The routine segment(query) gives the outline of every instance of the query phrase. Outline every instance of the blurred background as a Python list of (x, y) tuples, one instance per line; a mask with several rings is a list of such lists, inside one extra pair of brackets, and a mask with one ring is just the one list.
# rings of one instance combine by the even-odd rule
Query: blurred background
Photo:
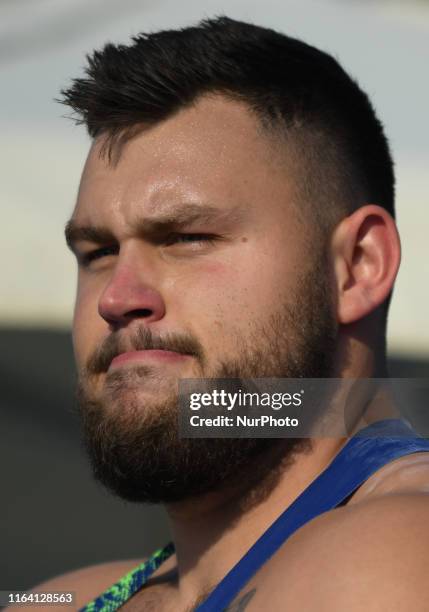
[[(75, 264), (63, 241), (63, 226), (73, 210), (81, 169), (90, 143), (85, 131), (61, 116), (68, 112), (53, 100), (72, 78), (82, 75), (85, 53), (109, 41), (125, 43), (138, 32), (187, 25), (203, 18), (221, 14), (275, 28), (332, 53), (369, 94), (390, 138), (397, 172), (397, 216), (403, 243), (403, 261), (391, 308), (388, 342), (392, 376), (429, 377), (429, 327), (427, 323), (429, 288), (426, 277), (429, 258), (428, 221), (429, 163), (427, 110), (429, 106), (429, 1), (260, 0), (120, 0), (0, 0), (1, 137), (0, 162), (0, 197), (4, 222), (0, 248), (2, 275), (0, 309), (0, 428), (0, 460), (3, 496), (0, 518), (3, 553), (0, 562), (0, 589), (25, 589), (51, 576), (82, 566), (111, 559), (142, 557), (169, 539), (164, 513), (157, 507), (141, 508), (114, 499), (93, 483), (79, 441), (78, 423), (72, 413), (74, 377), (70, 330), (76, 275)], [(429, 435), (426, 414), (423, 409), (406, 415), (422, 433)]]

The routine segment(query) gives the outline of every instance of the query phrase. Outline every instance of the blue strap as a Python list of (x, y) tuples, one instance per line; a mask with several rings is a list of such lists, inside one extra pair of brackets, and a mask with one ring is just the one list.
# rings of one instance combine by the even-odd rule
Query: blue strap
[(387, 419), (373, 424), (361, 430), (349, 440), (329, 465), (309, 486), (280, 516), (264, 533), (216, 587), (205, 601), (197, 608), (196, 612), (220, 612), (226, 608), (251, 578), (261, 567), (283, 544), (296, 530), (317, 516), (336, 507), (350, 495), (375, 472), (389, 462), (406, 455), (421, 451), (429, 451), (429, 440), (421, 437), (402, 419)]

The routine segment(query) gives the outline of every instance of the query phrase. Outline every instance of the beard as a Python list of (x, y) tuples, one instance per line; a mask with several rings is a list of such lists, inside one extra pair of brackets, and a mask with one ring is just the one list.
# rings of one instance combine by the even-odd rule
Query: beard
[(300, 453), (311, 449), (311, 440), (307, 438), (270, 439), (262, 438), (180, 438), (178, 432), (178, 379), (159, 374), (159, 368), (141, 364), (130, 368), (120, 368), (106, 373), (102, 392), (97, 395), (91, 389), (93, 376), (106, 371), (113, 357), (126, 350), (137, 350), (158, 348), (190, 354), (198, 365), (198, 377), (226, 379), (273, 378), (327, 378), (332, 376), (337, 332), (332, 296), (327, 286), (327, 268), (318, 263), (310, 273), (298, 282), (295, 294), (263, 323), (255, 323), (249, 336), (236, 338), (237, 353), (235, 357), (221, 360), (209, 368), (204, 349), (195, 337), (173, 334), (156, 336), (146, 327), (140, 328), (124, 345), (120, 336), (113, 332), (93, 355), (79, 375), (77, 388), (84, 446), (89, 457), (95, 479), (116, 495), (128, 501), (170, 504), (213, 493), (236, 495), (242, 505), (252, 505), (268, 495), (284, 470)]

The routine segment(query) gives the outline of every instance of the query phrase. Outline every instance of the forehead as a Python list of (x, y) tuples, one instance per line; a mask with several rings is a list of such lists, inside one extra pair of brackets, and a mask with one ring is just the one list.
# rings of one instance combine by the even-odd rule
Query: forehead
[(118, 211), (119, 206), (124, 213), (137, 204), (149, 214), (153, 214), (161, 204), (165, 208), (181, 199), (190, 202), (206, 202), (218, 205), (253, 206), (260, 204), (266, 206), (268, 201), (275, 202), (278, 195), (284, 201), (290, 189), (290, 179), (287, 175), (281, 146), (263, 130), (258, 120), (244, 104), (217, 96), (207, 96), (188, 108), (181, 110), (170, 118), (140, 132), (124, 145), (117, 162), (109, 163), (107, 157), (101, 155), (104, 142), (102, 138), (97, 139), (92, 146), (84, 168), (74, 217), (85, 217), (89, 222), (94, 214), (107, 216)]

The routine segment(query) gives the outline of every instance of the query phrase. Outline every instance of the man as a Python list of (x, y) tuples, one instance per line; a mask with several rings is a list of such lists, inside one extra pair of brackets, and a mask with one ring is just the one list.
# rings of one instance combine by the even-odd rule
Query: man
[[(225, 439), (186, 439), (177, 435), (177, 380), (185, 378), (368, 378), (385, 376), (385, 330), (388, 305), (400, 258), (400, 244), (393, 216), (394, 179), (387, 139), (367, 97), (332, 57), (299, 41), (259, 27), (220, 18), (188, 29), (137, 36), (129, 47), (109, 45), (89, 57), (86, 79), (77, 79), (63, 96), (94, 138), (82, 177), (77, 204), (66, 230), (67, 242), (77, 258), (79, 271), (73, 334), (79, 377), (78, 391), (85, 441), (96, 478), (122, 499), (167, 505), (175, 551), (124, 604), (121, 610), (194, 610), (273, 523), (341, 453), (347, 438)], [(232, 603), (209, 609), (294, 611), (429, 610), (429, 590), (426, 579), (429, 454), (416, 451), (380, 468), (344, 500), (300, 526), (237, 588)], [(84, 606), (142, 561), (130, 560), (84, 568), (37, 586), (35, 591), (75, 590), (78, 607)], [(352, 415), (351, 432), (371, 422), (399, 415), (377, 392)]]

